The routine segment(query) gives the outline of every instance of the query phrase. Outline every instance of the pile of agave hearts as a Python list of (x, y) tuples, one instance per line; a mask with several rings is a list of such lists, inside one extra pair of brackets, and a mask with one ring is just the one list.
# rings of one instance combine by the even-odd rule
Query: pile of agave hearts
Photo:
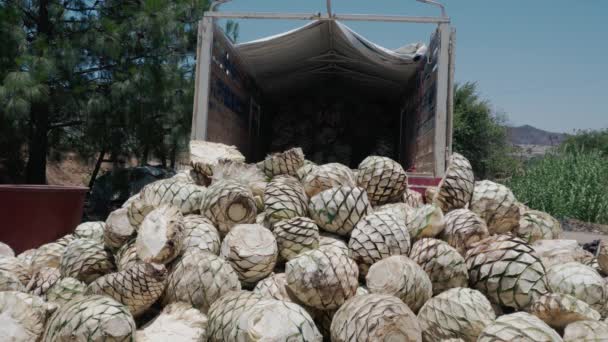
[(192, 170), (148, 185), (102, 222), (88, 222), (77, 226), (72, 234), (16, 256), (6, 244), (0, 248), (0, 321), (9, 341), (386, 341), (559, 341), (608, 340), (608, 325), (604, 321), (608, 295), (602, 272), (608, 271), (608, 249), (602, 244), (597, 258), (579, 248), (576, 241), (560, 240), (560, 223), (548, 214), (526, 208), (505, 186), (489, 181), (475, 182), (469, 160), (453, 153), (445, 176), (437, 188), (428, 189), (425, 204), (420, 195), (407, 189), (407, 175), (399, 164), (387, 157), (369, 156), (354, 170), (338, 163), (315, 165), (306, 160), (300, 148), (272, 155), (257, 164), (246, 164), (237, 149), (223, 145), (198, 142), (192, 146)]

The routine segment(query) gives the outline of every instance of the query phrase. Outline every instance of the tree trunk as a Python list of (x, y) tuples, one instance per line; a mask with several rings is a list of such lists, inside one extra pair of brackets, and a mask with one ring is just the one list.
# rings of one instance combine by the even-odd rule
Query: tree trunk
[(110, 152), (110, 158), (112, 165), (112, 174), (113, 174), (120, 168), (119, 163), (119, 152), (114, 149)]
[[(33, 103), (30, 110), (30, 121), (28, 147), (29, 158), (26, 168), (26, 182), (29, 184), (46, 184), (46, 170), (48, 147), (48, 138), (50, 109), (48, 103)], [(40, 0), (38, 6), (37, 34), (43, 36), (50, 42), (52, 33), (48, 10), (49, 0)], [(51, 99), (53, 94), (49, 94)]]
[(170, 168), (174, 170), (175, 170), (176, 162), (177, 148), (177, 144), (174, 144), (170, 152)]
[(122, 133), (118, 130), (113, 130), (111, 133), (110, 159), (112, 160), (112, 174), (114, 174), (121, 168), (120, 161), (121, 149), (121, 145), (123, 138)]
[(100, 153), (97, 159), (94, 170), (93, 171), (90, 180), (88, 184), (89, 189), (93, 189), (92, 188), (95, 182), (97, 176), (100, 170), (100, 168), (103, 162), (106, 152), (105, 148), (103, 148)]
[(142, 157), (140, 162), (140, 166), (144, 166), (147, 165), (149, 158), (149, 153), (150, 149), (148, 145), (145, 145), (142, 155)]
[(32, 106), (30, 117), (30, 128), (28, 144), (28, 150), (29, 156), (26, 168), (26, 183), (31, 184), (46, 184), (46, 169), (48, 148), (49, 112), (48, 104), (38, 104)]
[(159, 150), (158, 151), (159, 156), (158, 156), (161, 162), (161, 166), (165, 169), (167, 165), (166, 150), (164, 146), (160, 146)]

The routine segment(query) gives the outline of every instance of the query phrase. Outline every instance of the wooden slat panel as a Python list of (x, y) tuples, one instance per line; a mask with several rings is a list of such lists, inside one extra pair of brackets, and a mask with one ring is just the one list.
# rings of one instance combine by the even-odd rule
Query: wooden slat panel
[(252, 97), (257, 96), (255, 84), (248, 74), (232, 45), (221, 30), (216, 25), (214, 35), (215, 39), (212, 50), (212, 60), (209, 105), (207, 140), (236, 146), (243, 153), (247, 155), (250, 151), (251, 140), (250, 131), (250, 111)]
[(412, 169), (415, 165), (416, 151), (417, 126), (417, 112), (419, 105), (419, 101), (417, 89), (419, 83), (418, 76), (415, 76), (409, 83), (405, 95), (404, 103), (401, 112), (401, 127), (400, 138), (399, 161), (406, 170)]
[(426, 62), (422, 64), (419, 74), (418, 85), (418, 103), (415, 135), (416, 152), (414, 168), (415, 172), (429, 174), (435, 174), (435, 143), (436, 135), (435, 128), (436, 120), (435, 120), (437, 101), (437, 72), (439, 40), (439, 36), (436, 31), (431, 39), (429, 46), (429, 58)]
[(435, 135), (434, 129), (431, 129), (421, 136), (418, 136), (416, 143), (417, 151), (415, 162), (416, 167), (415, 170), (418, 173), (433, 174), (434, 160), (434, 143)]

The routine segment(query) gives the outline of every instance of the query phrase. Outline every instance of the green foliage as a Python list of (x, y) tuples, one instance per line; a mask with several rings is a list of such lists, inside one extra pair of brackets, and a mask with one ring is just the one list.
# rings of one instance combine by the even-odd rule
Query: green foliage
[[(141, 155), (145, 164), (149, 156), (158, 157), (164, 164), (168, 158), (173, 161), (178, 150), (183, 149), (188, 139), (191, 118), (197, 24), (209, 4), (207, 0), (84, 1), (80, 0), (41, 0), (37, 1), (0, 1), (0, 119), (0, 136), (8, 136), (9, 130), (20, 129), (20, 134), (28, 138), (21, 141), (2, 139), (3, 150), (19, 151), (23, 143), (27, 142), (28, 162), (26, 176), (28, 182), (39, 183), (45, 181), (46, 158), (51, 148), (74, 148), (89, 156), (108, 151), (114, 160), (120, 155)], [(238, 36), (238, 26), (233, 24), (234, 37)], [(8, 157), (0, 154), (0, 165)]]
[(4, 2), (0, 2), (0, 46), (3, 46), (0, 50), (0, 79), (4, 79), (8, 71), (14, 68), (15, 64), (15, 60), (23, 50), (23, 44), (25, 37), (25, 32), (19, 25), (21, 17), (17, 8)]
[(224, 29), (226, 36), (227, 36), (231, 39), (233, 43), (237, 42), (239, 37), (240, 31), (239, 23), (232, 20), (228, 20), (225, 25)]
[[(8, 78), (10, 83), (14, 83), (17, 73), (10, 70), (15, 70), (16, 64), (15, 60), (22, 51), (25, 34), (24, 30), (17, 28), (20, 21), (20, 14), (17, 9), (0, 1), (0, 47), (0, 91), (0, 144), (0, 183), (6, 183), (14, 181), (20, 178), (24, 171), (24, 159), (22, 153), (22, 147), (25, 143), (25, 128), (15, 117), (28, 108), (29, 103), (24, 103), (20, 97), (9, 97), (9, 93), (16, 90), (14, 84), (12, 89), (3, 86), (3, 80)], [(1, 99), (9, 99), (8, 103)], [(15, 75), (9, 76), (12, 71)]]
[(30, 113), (32, 103), (48, 100), (48, 87), (43, 83), (36, 81), (31, 72), (15, 71), (7, 74), (0, 89), (0, 96), (3, 100), (4, 108), (5, 113), (9, 116), (15, 118), (27, 115)]
[(565, 151), (570, 152), (579, 150), (592, 151), (598, 151), (603, 157), (608, 157), (608, 129), (594, 131), (590, 130), (577, 132), (577, 134), (569, 136), (562, 144), (560, 148)]
[(493, 112), (488, 101), (484, 100), (479, 97), (475, 83), (467, 83), (456, 86), (454, 100), (454, 131), (453, 150), (462, 154), (470, 160), (477, 178), (482, 179), (506, 178), (519, 168), (519, 164), (514, 158), (510, 157), (511, 149), (508, 143), (504, 117)]
[(25, 128), (18, 126), (18, 121), (5, 117), (0, 117), (0, 140), (0, 146), (5, 146), (10, 148), (0, 148), (0, 184), (10, 183), (20, 179), (24, 171), (24, 161), (22, 147), (24, 145), (25, 141), (22, 134)]
[(571, 149), (548, 155), (537, 160), (532, 160), (524, 172), (512, 178), (508, 183), (518, 200), (533, 208), (545, 211), (559, 218), (573, 218), (588, 222), (608, 224), (608, 162), (608, 158), (603, 158), (601, 152)]

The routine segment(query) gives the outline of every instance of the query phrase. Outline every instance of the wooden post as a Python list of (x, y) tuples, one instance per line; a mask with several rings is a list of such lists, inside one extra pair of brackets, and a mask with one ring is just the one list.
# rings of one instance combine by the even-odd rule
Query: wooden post
[(207, 136), (207, 124), (209, 105), (210, 80), (212, 57), (213, 29), (213, 18), (209, 17), (204, 17), (199, 23), (197, 43), (197, 52), (195, 84), (195, 92), (191, 138), (193, 140), (206, 140)]
[(450, 28), (449, 24), (444, 23), (439, 24), (440, 44), (438, 69), (437, 80), (437, 93), (435, 127), (435, 142), (434, 146), (435, 164), (435, 177), (443, 177), (445, 173), (446, 167), (447, 150), (448, 102), (449, 72), (449, 57), (450, 33)]
[(449, 59), (449, 75), (448, 90), (447, 119), (448, 123), (447, 127), (448, 131), (447, 133), (448, 139), (447, 144), (448, 158), (453, 152), (453, 130), (454, 102), (455, 62), (456, 35), (456, 31), (452, 27), (451, 32), (450, 40)]

